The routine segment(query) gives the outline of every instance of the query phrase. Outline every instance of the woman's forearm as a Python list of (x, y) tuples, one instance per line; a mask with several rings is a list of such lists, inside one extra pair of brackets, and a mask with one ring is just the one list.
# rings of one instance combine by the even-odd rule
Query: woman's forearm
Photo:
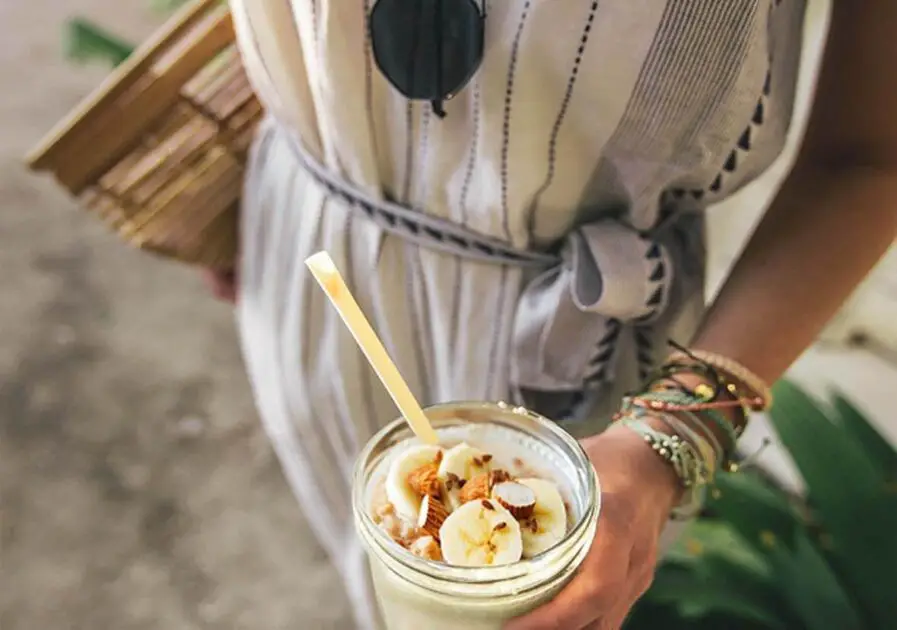
[(711, 307), (692, 346), (725, 355), (741, 363), (769, 382), (776, 381), (814, 340), (897, 237), (897, 167), (805, 167), (796, 169), (788, 179), (754, 234)]

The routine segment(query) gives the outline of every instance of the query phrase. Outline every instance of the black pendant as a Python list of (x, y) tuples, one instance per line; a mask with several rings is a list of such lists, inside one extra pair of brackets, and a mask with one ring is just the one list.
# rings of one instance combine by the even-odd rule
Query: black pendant
[(382, 73), (399, 92), (409, 99), (431, 101), (437, 114), (443, 116), (442, 102), (451, 98), (467, 84), (478, 69), (483, 57), (485, 16), (473, 0), (377, 0), (370, 14), (370, 34), (375, 62)]

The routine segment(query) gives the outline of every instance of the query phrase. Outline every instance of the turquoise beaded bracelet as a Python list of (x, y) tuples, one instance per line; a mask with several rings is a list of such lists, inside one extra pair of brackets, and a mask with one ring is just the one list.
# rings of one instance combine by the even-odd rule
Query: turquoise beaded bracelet
[(682, 502), (672, 511), (671, 518), (678, 520), (683, 520), (691, 517), (698, 512), (703, 504), (707, 486), (710, 482), (710, 474), (702, 456), (692, 444), (676, 435), (669, 435), (653, 428), (635, 415), (626, 415), (620, 419), (621, 424), (637, 434), (665, 461), (672, 467), (686, 492)]
[[(640, 400), (646, 401), (649, 405), (653, 400), (659, 403), (657, 411), (669, 411), (663, 409), (663, 403), (670, 403), (681, 406), (687, 406), (698, 405), (704, 401), (700, 398), (681, 391), (673, 390), (647, 392), (638, 396)], [(726, 418), (722, 413), (715, 409), (702, 409), (695, 411), (688, 411), (692, 416), (708, 419), (726, 435), (728, 444), (724, 450), (727, 457), (734, 450), (738, 437), (735, 427)], [(635, 404), (633, 397), (625, 397), (623, 404), (623, 412), (639, 406)]]

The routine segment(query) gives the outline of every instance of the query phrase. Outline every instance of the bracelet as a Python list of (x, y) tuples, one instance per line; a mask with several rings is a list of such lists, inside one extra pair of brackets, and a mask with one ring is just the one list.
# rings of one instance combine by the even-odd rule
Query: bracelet
[(699, 485), (705, 485), (710, 481), (701, 456), (691, 444), (675, 434), (669, 435), (653, 428), (644, 421), (635, 417), (628, 417), (623, 419), (622, 424), (642, 437), (652, 448), (661, 457), (671, 465), (679, 478), (684, 488), (689, 488)]
[[(661, 369), (654, 383), (665, 379), (678, 385), (680, 390), (696, 395), (704, 401), (707, 407), (738, 410), (740, 421), (736, 424), (742, 427), (746, 426), (751, 413), (756, 410), (762, 410), (764, 406), (762, 399), (749, 393), (744, 393), (737, 385), (722, 378), (718, 372), (699, 363), (686, 363), (668, 362)], [(700, 383), (692, 387), (687, 387), (675, 378), (680, 373), (695, 374), (714, 384)]]
[(716, 409), (703, 407), (701, 399), (684, 392), (673, 390), (650, 392), (633, 397), (629, 396), (625, 397), (623, 403), (623, 412), (633, 406), (637, 406), (658, 412), (690, 412), (694, 415), (711, 420), (727, 437), (729, 443), (724, 450), (726, 457), (733, 450), (738, 437), (735, 427)]
[[(751, 393), (753, 398), (758, 399), (749, 407), (754, 411), (766, 411), (772, 404), (773, 400), (772, 391), (765, 381), (743, 365), (725, 356), (702, 350), (687, 350), (679, 347), (667, 360), (672, 363), (679, 363), (690, 360), (708, 365), (724, 373), (732, 379), (738, 382)], [(735, 384), (730, 383), (726, 385), (734, 396), (741, 389)]]
[[(695, 420), (696, 425), (701, 426), (706, 437), (699, 436), (693, 428), (676, 415), (669, 413), (662, 413), (655, 416), (672, 431), (688, 440), (701, 455), (703, 464), (707, 470), (708, 482), (712, 483), (715, 478), (716, 470), (723, 464), (724, 454), (715, 435), (701, 423)], [(648, 415), (646, 411), (640, 410), (640, 414)]]
[[(700, 409), (730, 409), (737, 412), (733, 421), (736, 427), (736, 431), (739, 435), (747, 425), (752, 408), (762, 404), (758, 398), (752, 399), (742, 394), (733, 384), (725, 382), (713, 367), (699, 362), (681, 363), (673, 361), (665, 364), (655, 371), (646, 382), (644, 387), (645, 391), (675, 389), (700, 398)], [(686, 385), (675, 377), (684, 373), (696, 375), (712, 384), (700, 383), (695, 386)], [(693, 410), (699, 410), (695, 405)]]
[(677, 435), (668, 435), (651, 427), (645, 422), (633, 416), (626, 416), (621, 419), (621, 424), (641, 436), (646, 443), (663, 459), (672, 467), (686, 492), (682, 502), (672, 510), (671, 518), (678, 520), (688, 519), (698, 512), (703, 504), (709, 479), (708, 474), (701, 457), (692, 446)]
[[(699, 385), (694, 392), (684, 387), (676, 388), (670, 386), (654, 388), (645, 394), (637, 396), (637, 398), (663, 398), (667, 396), (678, 396), (676, 401), (666, 403), (668, 410), (677, 412), (684, 411), (692, 412), (692, 415), (705, 413), (713, 417), (715, 423), (723, 422), (722, 430), (727, 433), (733, 431), (736, 438), (740, 437), (747, 426), (747, 417), (745, 413), (741, 414), (741, 422), (737, 422), (722, 414), (724, 410), (739, 407), (739, 402), (734, 400), (726, 401), (707, 400), (712, 396), (712, 388), (704, 385)], [(660, 402), (651, 406), (662, 408)], [(660, 394), (663, 396), (657, 397), (653, 394)], [(703, 397), (699, 392), (704, 392)], [(710, 394), (706, 390), (711, 390)]]
[(700, 428), (702, 435), (698, 435), (695, 428), (690, 426), (676, 414), (661, 412), (649, 412), (645, 409), (640, 407), (634, 407), (622, 413), (616, 419), (630, 418), (641, 420), (648, 418), (654, 418), (661, 421), (675, 434), (686, 439), (698, 452), (701, 456), (702, 463), (707, 472), (708, 482), (712, 482), (715, 477), (716, 469), (724, 464), (725, 455), (715, 434), (689, 412), (682, 412), (682, 415), (691, 416), (693, 424)]

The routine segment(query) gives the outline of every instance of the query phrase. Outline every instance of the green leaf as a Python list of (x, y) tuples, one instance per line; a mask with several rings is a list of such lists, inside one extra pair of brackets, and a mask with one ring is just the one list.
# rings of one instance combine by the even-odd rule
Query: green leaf
[(683, 619), (675, 608), (671, 606), (658, 605), (642, 598), (632, 609), (623, 626), (623, 630), (655, 630), (659, 628), (666, 630), (695, 630), (695, 624), (688, 620)]
[(719, 520), (699, 519), (691, 524), (666, 556), (652, 587), (644, 597), (652, 603), (674, 603), (682, 616), (693, 618), (719, 613), (743, 620), (751, 620), (771, 628), (794, 628), (796, 625), (783, 625), (779, 622), (787, 617), (787, 611), (778, 592), (780, 586), (768, 560), (728, 523)]
[(726, 522), (705, 519), (698, 519), (689, 525), (683, 534), (664, 556), (664, 561), (681, 566), (690, 567), (703, 562), (707, 556), (714, 556), (735, 564), (761, 577), (769, 575), (770, 571), (767, 561), (751, 547), (747, 541)]
[(797, 512), (792, 505), (790, 497), (780, 490), (771, 486), (758, 476), (750, 473), (739, 473), (733, 474), (723, 473), (717, 475), (716, 486), (711, 492), (705, 511), (714, 518), (723, 519), (748, 540), (755, 540), (762, 536), (770, 534), (786, 544), (791, 544), (795, 534), (803, 525)]
[(830, 630), (834, 628), (863, 628), (862, 621), (836, 575), (825, 559), (804, 534), (798, 533), (794, 539), (793, 550), (777, 543), (769, 547), (768, 554), (779, 582), (781, 595), (796, 616), (811, 630)]
[[(786, 381), (776, 385), (776, 403), (771, 411), (772, 424), (806, 482), (814, 514), (832, 541), (832, 554), (837, 556), (840, 581), (848, 588), (853, 598), (861, 603), (860, 615), (875, 627), (888, 627), (897, 612), (895, 590), (897, 567), (897, 497), (886, 492), (880, 472), (854, 437), (828, 417), (806, 394)], [(794, 579), (804, 579), (795, 574)]]
[[(852, 535), (832, 534), (831, 547), (827, 554), (853, 599), (860, 605), (860, 613), (870, 628), (893, 628), (897, 617), (897, 499), (891, 495), (883, 495), (864, 501), (858, 501), (851, 508), (853, 517), (858, 524)], [(856, 557), (858, 547), (866, 551), (863, 558)]]
[(754, 621), (778, 630), (792, 630), (782, 619), (782, 607), (773, 582), (761, 579), (752, 571), (728, 560), (713, 556), (706, 556), (690, 569), (673, 565), (661, 566), (650, 589), (644, 598), (652, 603), (673, 605), (683, 618), (692, 619), (716, 615), (725, 615), (734, 619)]
[(837, 425), (832, 421), (812, 399), (794, 385), (783, 381), (775, 386), (775, 403), (770, 413), (770, 418), (777, 434), (792, 458), (807, 485), (809, 494), (828, 527), (837, 524), (852, 525), (852, 516), (842, 508), (850, 505), (858, 497), (870, 497), (881, 493), (882, 489), (877, 472), (860, 447)]
[(127, 59), (133, 52), (134, 46), (104, 31), (97, 26), (85, 20), (76, 18), (69, 21), (66, 26), (66, 54), (68, 58), (82, 62), (100, 60), (108, 63), (113, 66), (117, 66)]
[(897, 451), (872, 424), (859, 409), (841, 395), (834, 394), (832, 401), (838, 423), (860, 446), (869, 459), (871, 464), (879, 469), (886, 484), (897, 482)]

